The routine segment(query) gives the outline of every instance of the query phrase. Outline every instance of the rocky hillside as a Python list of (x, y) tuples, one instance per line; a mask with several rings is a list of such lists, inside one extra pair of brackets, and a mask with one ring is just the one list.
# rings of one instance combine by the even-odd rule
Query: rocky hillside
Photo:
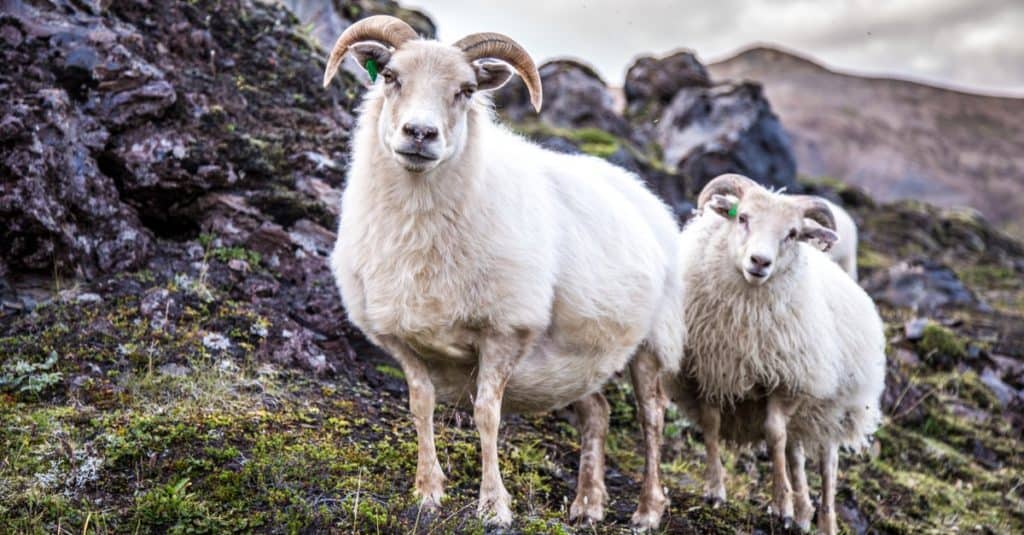
[(981, 96), (900, 80), (856, 76), (829, 70), (818, 63), (782, 50), (758, 46), (708, 67), (714, 79), (752, 79), (760, 82), (790, 134), (801, 172), (810, 176), (831, 176), (866, 189), (882, 200), (916, 199), (947, 207), (972, 206), (1020, 240), (1024, 238), (1024, 124), (1024, 99)]
[[(4, 0), (0, 18), (0, 89), (0, 345), (0, 531), (20, 533), (481, 532), (473, 503), (479, 478), (477, 442), (470, 414), (443, 406), (438, 412), (438, 445), (450, 495), (440, 516), (420, 516), (410, 493), (416, 447), (401, 371), (348, 325), (324, 260), (332, 245), (360, 82), (347, 73), (327, 91), (318, 87), (324, 58), (311, 25), (275, 4), (242, 0), (116, 0), (100, 4), (67, 0)], [(764, 181), (831, 196), (852, 210), (862, 228), (861, 273), (884, 311), (890, 343), (885, 425), (869, 455), (842, 457), (839, 505), (846, 532), (1019, 532), (1024, 530), (1024, 455), (1019, 444), (1024, 416), (1024, 248), (972, 213), (946, 210), (918, 202), (879, 204), (860, 189), (825, 180), (796, 180), (790, 147), (769, 102), (755, 83), (712, 83), (695, 57), (642, 58), (630, 73), (625, 116), (615, 112), (607, 85), (584, 65), (562, 61), (541, 67), (548, 105), (539, 118), (526, 112), (521, 88), (513, 84), (495, 97), (503, 118), (514, 128), (555, 150), (590, 153), (636, 171), (685, 218), (696, 188), (719, 171), (743, 171)], [(700, 431), (674, 413), (666, 430), (663, 472), (672, 502), (663, 532), (780, 532), (765, 510), (768, 500), (765, 452), (758, 448), (728, 454), (730, 505), (715, 511), (698, 496), (703, 453)], [(565, 533), (580, 442), (568, 414), (510, 416), (502, 433), (502, 472), (515, 499), (516, 533)], [(643, 462), (629, 381), (615, 381), (605, 389), (613, 407), (607, 478), (611, 496), (606, 523), (580, 532), (626, 533)], [(340, 24), (375, 13), (399, 13), (426, 35), (433, 31), (429, 19), (387, 1), (337, 1), (330, 15)]]

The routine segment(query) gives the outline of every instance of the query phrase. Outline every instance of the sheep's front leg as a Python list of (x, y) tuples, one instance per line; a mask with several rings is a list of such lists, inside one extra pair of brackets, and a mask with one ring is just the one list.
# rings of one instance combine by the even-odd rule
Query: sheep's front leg
[(720, 433), (721, 413), (717, 408), (705, 403), (700, 403), (700, 422), (703, 432), (706, 451), (705, 490), (704, 497), (706, 501), (716, 508), (726, 501), (725, 475), (720, 456)]
[(795, 520), (799, 528), (804, 531), (809, 531), (814, 509), (810, 499), (805, 467), (805, 455), (803, 445), (798, 441), (790, 441), (787, 446), (788, 466), (793, 488), (795, 504)]
[(480, 437), (482, 464), (482, 473), (478, 509), (478, 514), (487, 525), (509, 526), (512, 520), (511, 499), (502, 482), (499, 467), (497, 444), (503, 393), (511, 373), (522, 356), (532, 347), (537, 335), (531, 331), (522, 330), (511, 334), (491, 334), (484, 339), (479, 348), (479, 366), (477, 378), (477, 393), (474, 402), (474, 417)]
[(570, 521), (579, 520), (586, 523), (600, 522), (604, 517), (603, 508), (607, 495), (604, 482), (605, 464), (605, 442), (608, 430), (610, 409), (607, 400), (599, 391), (574, 403), (573, 407), (578, 418), (581, 447), (577, 489), (577, 495), (570, 509)]
[(657, 357), (648, 350), (641, 348), (630, 363), (630, 372), (645, 442), (645, 469), (640, 498), (637, 509), (632, 518), (632, 523), (635, 527), (655, 529), (659, 526), (661, 517), (668, 504), (668, 499), (665, 495), (660, 482), (660, 451), (664, 420), (664, 411), (667, 400), (662, 389), (660, 376), (661, 370)]
[(818, 519), (818, 531), (825, 535), (835, 535), (838, 531), (835, 510), (835, 496), (837, 483), (838, 461), (838, 446), (834, 443), (823, 446), (820, 457), (822, 486), (821, 501)]
[(435, 404), (435, 389), (424, 363), (403, 343), (391, 337), (380, 340), (381, 344), (401, 365), (408, 385), (410, 410), (412, 414), (417, 434), (418, 442), (417, 468), (415, 478), (415, 492), (421, 499), (420, 506), (427, 511), (436, 510), (440, 505), (444, 492), (445, 477), (436, 454), (433, 423), (433, 415)]
[(771, 507), (774, 513), (782, 517), (784, 523), (784, 527), (789, 528), (793, 521), (793, 494), (788, 475), (786, 457), (787, 428), (789, 419), (795, 410), (795, 403), (782, 395), (771, 395), (767, 403), (767, 411), (764, 428), (766, 438), (772, 463), (773, 495)]

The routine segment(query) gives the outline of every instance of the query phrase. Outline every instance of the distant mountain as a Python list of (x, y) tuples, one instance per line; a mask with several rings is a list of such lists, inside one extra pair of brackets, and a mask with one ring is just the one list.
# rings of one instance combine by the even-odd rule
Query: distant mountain
[(1024, 99), (984, 96), (907, 81), (835, 72), (814, 61), (786, 51), (768, 47), (755, 47), (708, 66), (714, 80), (745, 78), (763, 83), (767, 96), (792, 139), (800, 174), (811, 176), (831, 176), (868, 189), (875, 196), (884, 200), (914, 198), (945, 206), (966, 205), (978, 209), (984, 216), (1018, 239), (1024, 239)]

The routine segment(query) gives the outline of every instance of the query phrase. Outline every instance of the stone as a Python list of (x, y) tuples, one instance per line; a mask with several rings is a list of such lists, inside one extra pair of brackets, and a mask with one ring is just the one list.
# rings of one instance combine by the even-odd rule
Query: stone
[(861, 284), (876, 299), (894, 306), (909, 308), (922, 313), (932, 313), (942, 308), (959, 306), (978, 307), (982, 302), (968, 289), (951, 269), (935, 261), (920, 259), (897, 263), (887, 270), (879, 270)]
[[(555, 127), (572, 129), (587, 128), (596, 128), (624, 139), (633, 139), (633, 131), (629, 124), (616, 109), (616, 97), (593, 68), (580, 62), (569, 60), (557, 60), (545, 63), (539, 67), (544, 93), (544, 103), (539, 117), (542, 122)], [(527, 89), (518, 76), (494, 93), (495, 108), (508, 120), (518, 123), (535, 119), (537, 115), (530, 102)], [(639, 145), (643, 145), (645, 140), (634, 140)]]
[(1018, 392), (1004, 382), (992, 368), (986, 366), (980, 375), (980, 380), (993, 394), (999, 402), (1000, 406), (1005, 408), (1007, 406), (1018, 397)]
[(681, 89), (665, 109), (656, 127), (656, 138), (663, 151), (665, 166), (687, 176), (692, 193), (698, 192), (713, 178), (724, 173), (740, 173), (768, 187), (797, 189), (795, 160), (787, 136), (758, 84), (750, 82), (720, 84), (710, 87), (690, 87)]
[(172, 377), (184, 377), (190, 375), (191, 369), (183, 365), (175, 363), (166, 363), (158, 366), (158, 372), (164, 375)]
[(655, 119), (680, 89), (692, 87), (710, 87), (711, 79), (707, 69), (692, 51), (682, 50), (660, 58), (645, 56), (638, 58), (628, 69), (623, 87), (623, 91), (627, 104), (627, 114), (633, 119)]
[(930, 320), (926, 318), (915, 318), (906, 322), (904, 326), (904, 334), (906, 339), (910, 341), (917, 341), (921, 339), (923, 335), (925, 327), (930, 323)]

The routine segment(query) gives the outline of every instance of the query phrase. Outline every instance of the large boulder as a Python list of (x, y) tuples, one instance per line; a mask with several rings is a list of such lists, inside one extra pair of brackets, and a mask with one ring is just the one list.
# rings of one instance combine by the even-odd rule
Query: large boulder
[(637, 59), (627, 72), (623, 90), (627, 105), (627, 114), (631, 117), (657, 117), (664, 106), (669, 103), (680, 89), (690, 87), (710, 87), (711, 79), (706, 68), (691, 51), (682, 50), (661, 58), (650, 56), (644, 56)]
[(717, 175), (730, 172), (741, 173), (767, 186), (796, 189), (796, 166), (788, 137), (764, 96), (760, 85), (750, 82), (734, 83), (730, 82), (707, 87), (685, 87), (679, 90), (663, 112), (657, 126), (657, 140), (663, 150), (665, 165), (691, 179), (689, 184), (696, 192)]
[[(540, 118), (543, 123), (556, 127), (573, 129), (584, 128), (594, 128), (608, 132), (624, 139), (632, 139), (632, 129), (629, 124), (616, 110), (615, 96), (604, 81), (591, 66), (572, 60), (556, 60), (542, 64), (538, 70), (541, 76), (544, 98)], [(528, 91), (519, 77), (515, 77), (494, 95), (495, 107), (505, 118), (515, 123), (531, 121), (537, 117), (529, 99)]]

